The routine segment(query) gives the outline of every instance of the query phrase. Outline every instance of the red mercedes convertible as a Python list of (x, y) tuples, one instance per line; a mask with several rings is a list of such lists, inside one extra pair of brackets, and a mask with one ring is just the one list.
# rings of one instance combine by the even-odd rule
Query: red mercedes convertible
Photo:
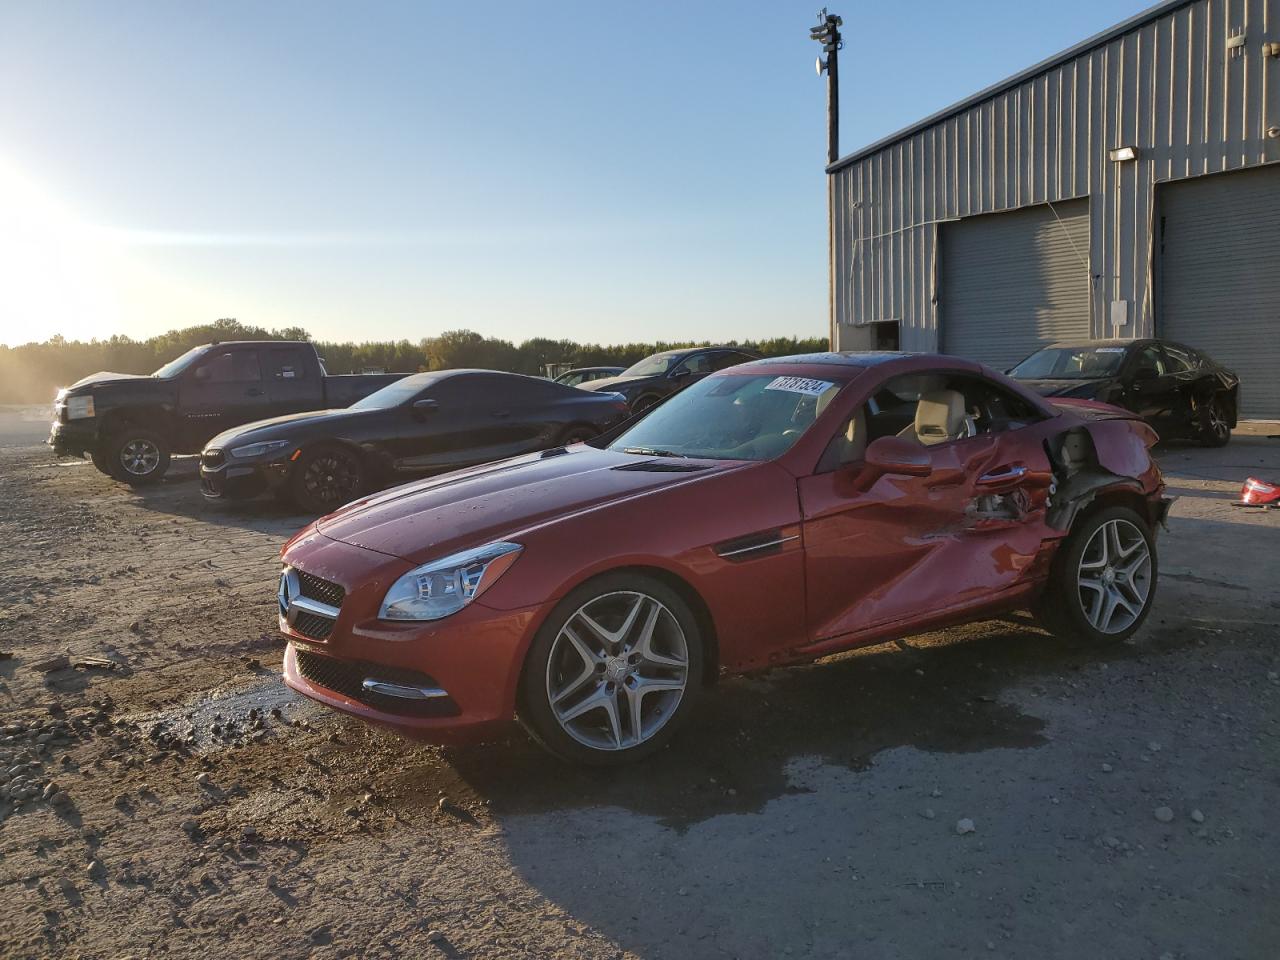
[(353, 503), (309, 526), (285, 545), (279, 593), (280, 625), (289, 640), (283, 675), (288, 686), (329, 706), (421, 739), (452, 743), (501, 732), (515, 717), (550, 751), (571, 761), (612, 765), (661, 749), (693, 712), (700, 692), (720, 675), (809, 661), (841, 650), (1029, 607), (1052, 632), (1099, 641), (1124, 639), (1140, 627), (1152, 604), (1158, 575), (1154, 532), (1169, 509), (1160, 472), (1148, 452), (1158, 437), (1125, 410), (1083, 400), (1048, 401), (977, 363), (939, 355), (829, 353), (756, 361), (713, 374), (601, 438), (412, 483)]

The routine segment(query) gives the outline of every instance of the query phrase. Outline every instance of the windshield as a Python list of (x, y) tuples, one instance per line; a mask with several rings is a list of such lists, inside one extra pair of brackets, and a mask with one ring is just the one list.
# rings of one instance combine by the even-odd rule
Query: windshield
[(380, 389), (351, 405), (348, 409), (359, 410), (390, 409), (401, 405), (413, 398), (439, 378), (437, 374), (425, 373), (405, 377)]
[(194, 362), (198, 357), (202, 356), (207, 348), (204, 344), (193, 348), (156, 370), (151, 376), (161, 378), (170, 378), (178, 375)]
[(816, 419), (820, 403), (823, 408), (844, 384), (825, 380), (771, 375), (731, 375), (707, 377), (672, 397), (618, 437), (608, 448), (617, 452), (730, 460), (765, 460), (775, 458), (790, 448)]
[(629, 377), (656, 376), (664, 374), (670, 370), (679, 360), (681, 356), (677, 354), (656, 354), (642, 360), (625, 370), (620, 376)]
[(1015, 379), (1034, 380), (1046, 379), (1077, 380), (1095, 379), (1113, 376), (1118, 372), (1125, 355), (1125, 347), (1103, 346), (1084, 346), (1080, 347), (1052, 347), (1043, 349), (1031, 355), (1011, 370), (1008, 374)]

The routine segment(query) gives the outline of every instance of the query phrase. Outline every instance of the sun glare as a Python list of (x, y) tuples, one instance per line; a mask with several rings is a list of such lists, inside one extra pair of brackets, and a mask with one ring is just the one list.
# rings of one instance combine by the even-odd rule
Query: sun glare
[(120, 318), (119, 287), (123, 267), (120, 253), (105, 233), (86, 225), (51, 192), (0, 159), (0, 340), (10, 344), (44, 339), (55, 334), (81, 339), (107, 335), (117, 329)]

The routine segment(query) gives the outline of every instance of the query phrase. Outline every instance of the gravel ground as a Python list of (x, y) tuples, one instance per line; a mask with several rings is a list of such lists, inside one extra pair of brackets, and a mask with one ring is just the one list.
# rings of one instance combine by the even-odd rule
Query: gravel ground
[(1280, 718), (1280, 587), (1275, 576), (1280, 514), (1244, 513), (1229, 506), (1245, 474), (1280, 477), (1280, 441), (1241, 436), (1221, 452), (1178, 446), (1161, 453), (1176, 504), (1161, 543), (1163, 574), (1154, 615), (1134, 641), (1099, 651), (1060, 644), (1017, 615), (719, 685), (672, 749), (632, 771), (583, 773), (549, 761), (523, 737), (463, 751), (411, 745), (293, 698), (275, 678), (282, 650), (274, 626), (278, 545), (306, 520), (269, 502), (230, 507), (200, 498), (191, 461), (177, 461), (172, 479), (148, 491), (128, 491), (82, 463), (57, 464), (42, 447), (44, 411), (0, 413), (0, 956), (402, 957), (803, 957), (1268, 958), (1280, 955), (1277, 723)]

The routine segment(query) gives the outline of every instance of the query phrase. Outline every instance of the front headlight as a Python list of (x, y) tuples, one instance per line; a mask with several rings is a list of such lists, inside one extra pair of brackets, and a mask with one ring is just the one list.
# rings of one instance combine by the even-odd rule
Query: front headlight
[(95, 416), (94, 398), (91, 394), (86, 396), (72, 396), (66, 400), (67, 419), (78, 419), (91, 418)]
[(418, 567), (403, 575), (388, 591), (379, 610), (379, 618), (389, 620), (434, 620), (443, 618), (459, 611), (491, 586), (515, 561), (523, 547), (517, 543), (497, 542), (449, 556)]
[(287, 440), (275, 440), (256, 443), (230, 449), (231, 456), (238, 458), (250, 458), (255, 457), (290, 446), (291, 442)]

